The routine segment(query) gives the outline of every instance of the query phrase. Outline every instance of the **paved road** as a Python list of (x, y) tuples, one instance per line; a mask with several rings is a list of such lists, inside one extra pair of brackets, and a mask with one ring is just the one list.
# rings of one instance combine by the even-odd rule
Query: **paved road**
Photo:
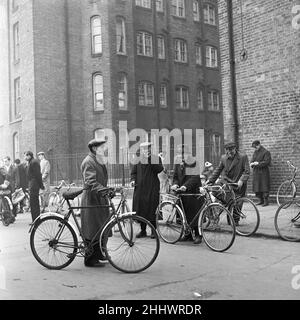
[[(216, 253), (207, 248), (205, 244), (197, 245), (185, 242), (181, 242), (175, 245), (169, 245), (162, 242), (160, 254), (154, 265), (143, 273), (130, 275), (119, 272), (109, 265), (99, 269), (84, 268), (83, 259), (78, 258), (68, 267), (61, 271), (50, 271), (39, 265), (32, 256), (29, 245), (28, 223), (30, 222), (30, 214), (18, 215), (16, 223), (8, 227), (0, 226), (0, 299), (98, 299), (102, 300), (111, 299), (123, 300), (164, 299), (178, 300), (187, 299), (197, 300), (208, 299), (300, 299), (300, 289), (296, 290), (297, 286), (300, 282), (296, 274), (292, 274), (292, 269), (299, 270), (295, 266), (300, 265), (299, 244), (282, 241), (273, 237), (275, 230), (269, 229), (270, 237), (262, 235), (258, 237), (249, 238), (237, 237), (235, 243), (227, 253)], [(261, 231), (267, 230), (268, 224), (263, 221), (271, 221), (271, 216), (276, 208), (264, 208)], [(295, 288), (292, 287), (292, 280)]]

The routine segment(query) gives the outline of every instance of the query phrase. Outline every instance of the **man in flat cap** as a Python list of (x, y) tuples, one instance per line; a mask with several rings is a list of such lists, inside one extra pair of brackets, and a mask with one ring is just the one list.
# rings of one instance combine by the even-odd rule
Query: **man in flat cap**
[[(140, 145), (141, 155), (141, 161), (134, 165), (131, 171), (131, 185), (135, 186), (133, 198), (133, 211), (137, 211), (137, 214), (145, 218), (149, 221), (156, 227), (156, 222), (155, 215), (156, 209), (159, 203), (160, 182), (158, 176), (158, 175), (163, 169), (162, 163), (161, 159), (157, 156), (151, 154), (151, 142), (145, 142)], [(146, 225), (141, 223), (141, 232), (136, 236), (139, 238), (147, 236)], [(155, 237), (152, 234), (151, 237)]]
[(259, 139), (252, 142), (252, 146), (255, 150), (253, 154), (250, 166), (253, 170), (253, 191), (259, 199), (258, 205), (268, 206), (269, 202), (270, 180), (270, 176), (269, 167), (271, 164), (271, 156), (270, 152), (261, 145)]
[[(81, 170), (85, 190), (83, 192), (81, 202), (81, 206), (85, 207), (92, 206), (107, 205), (105, 197), (101, 197), (100, 191), (107, 186), (108, 178), (107, 170), (104, 162), (104, 158), (107, 147), (105, 139), (93, 139), (88, 143), (89, 153), (83, 161), (81, 165)], [(102, 227), (109, 215), (109, 208), (94, 207), (96, 208), (85, 208), (81, 209), (81, 219), (83, 236), (88, 242), (92, 240), (97, 231)], [(84, 261), (85, 266), (90, 267), (101, 267), (105, 265), (103, 261), (105, 258), (102, 254), (100, 249), (99, 242), (98, 242), (93, 245), (93, 254), (85, 256)]]
[(50, 170), (51, 168), (50, 163), (45, 157), (45, 153), (42, 151), (41, 151), (37, 153), (38, 158), (40, 162), (41, 171), (43, 184), (45, 188), (42, 193), (42, 208), (43, 212), (44, 210), (48, 205), (48, 203), (50, 192)]
[[(229, 143), (225, 144), (224, 148), (225, 150), (225, 154), (221, 156), (220, 162), (218, 166), (214, 171), (211, 177), (209, 178), (208, 183), (214, 183), (219, 177), (222, 173), (222, 179), (230, 183), (238, 183), (238, 188), (233, 190), (237, 196), (245, 196), (247, 188), (247, 182), (249, 178), (250, 174), (249, 160), (246, 154), (241, 154), (239, 151), (238, 153), (236, 145), (233, 141)], [(236, 215), (234, 215), (235, 222), (238, 224), (240, 218)]]

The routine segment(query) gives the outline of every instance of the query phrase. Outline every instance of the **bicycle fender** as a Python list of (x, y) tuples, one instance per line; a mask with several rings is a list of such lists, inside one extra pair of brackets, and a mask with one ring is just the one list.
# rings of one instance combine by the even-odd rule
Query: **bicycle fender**
[(13, 206), (11, 200), (10, 201), (9, 197), (5, 196), (4, 197), (7, 201), (10, 207), (10, 210), (13, 210)]
[(127, 212), (120, 214), (119, 213), (119, 217), (124, 217), (129, 216), (136, 215), (136, 212), (132, 211), (133, 212)]
[[(50, 216), (54, 216), (58, 217), (62, 219), (64, 219), (64, 215), (58, 213), (52, 212), (45, 212), (47, 213), (43, 213), (34, 220), (30, 227), (29, 232), (30, 234), (36, 222), (39, 220)], [(77, 236), (78, 238), (79, 234), (77, 230), (72, 222), (68, 221), (69, 224)]]

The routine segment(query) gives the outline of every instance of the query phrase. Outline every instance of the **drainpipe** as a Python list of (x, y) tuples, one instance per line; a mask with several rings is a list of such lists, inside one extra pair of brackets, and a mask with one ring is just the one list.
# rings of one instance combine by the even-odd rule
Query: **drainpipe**
[(239, 146), (239, 124), (238, 120), (237, 99), (236, 79), (235, 64), (235, 56), (234, 45), (233, 22), (233, 15), (232, 0), (227, 0), (227, 7), (228, 25), (229, 47), (230, 72), (231, 93), (232, 105), (233, 122), (234, 134), (234, 141), (236, 144), (238, 148)]

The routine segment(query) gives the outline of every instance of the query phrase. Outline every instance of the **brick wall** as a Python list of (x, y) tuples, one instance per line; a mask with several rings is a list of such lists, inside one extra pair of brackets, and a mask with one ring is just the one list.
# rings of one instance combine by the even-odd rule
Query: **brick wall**
[[(292, 28), (292, 7), (300, 2), (296, 1), (267, 0), (262, 2), (258, 0), (248, 1), (243, 0), (242, 5), (242, 21), (241, 16), (240, 1), (233, 1), (234, 39), (237, 91), (240, 149), (251, 157), (253, 152), (251, 142), (257, 138), (271, 152), (273, 161), (271, 169), (272, 181), (271, 192), (275, 193), (279, 185), (290, 173), (285, 161), (290, 160), (300, 167), (300, 112), (299, 108), (300, 96), (300, 53), (299, 49), (300, 41), (300, 31)], [(226, 0), (219, 0), (220, 37), (222, 68), (222, 83), (224, 114), (225, 137), (228, 141), (233, 139), (233, 123), (229, 65), (227, 14)], [(243, 40), (249, 58), (245, 61), (240, 60), (240, 53), (243, 48)]]

